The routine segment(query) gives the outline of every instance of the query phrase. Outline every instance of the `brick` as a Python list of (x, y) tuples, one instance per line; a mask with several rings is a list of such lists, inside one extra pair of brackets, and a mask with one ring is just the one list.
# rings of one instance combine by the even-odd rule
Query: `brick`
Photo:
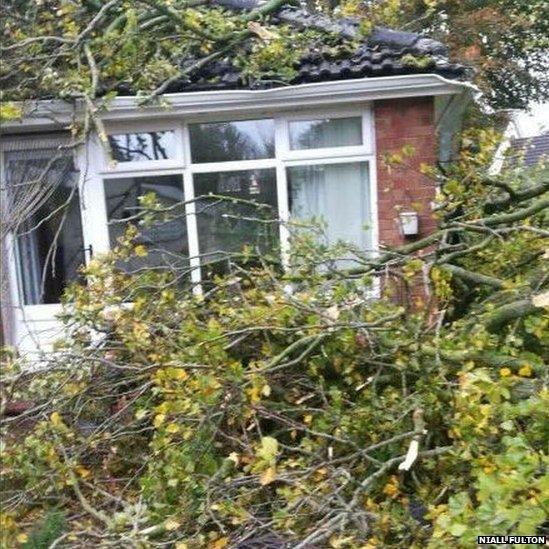
[[(431, 204), (436, 194), (436, 184), (420, 172), (421, 163), (434, 164), (437, 158), (437, 148), (436, 129), (434, 123), (434, 105), (432, 97), (421, 97), (378, 101), (374, 106), (377, 154), (378, 158), (378, 202), (380, 243), (390, 246), (397, 246), (408, 242), (400, 233), (398, 226), (398, 210), (411, 208), (413, 204), (419, 206), (420, 233), (417, 238), (421, 238), (436, 229), (436, 220), (432, 214)], [(399, 152), (406, 144), (414, 147), (414, 154), (407, 158), (401, 165), (393, 167), (389, 170), (383, 165), (382, 159), (384, 154)]]

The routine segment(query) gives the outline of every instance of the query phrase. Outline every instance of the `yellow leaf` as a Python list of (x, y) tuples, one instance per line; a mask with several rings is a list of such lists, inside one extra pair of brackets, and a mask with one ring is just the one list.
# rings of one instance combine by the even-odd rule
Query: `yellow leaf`
[(50, 420), (52, 424), (56, 427), (63, 425), (63, 422), (59, 413), (60, 412), (53, 412), (50, 417)]
[(260, 392), (259, 388), (254, 386), (246, 390), (252, 404), (256, 404), (257, 403), (261, 400), (260, 397)]
[(269, 41), (275, 39), (277, 35), (261, 26), (258, 22), (250, 21), (248, 24), (248, 29), (251, 33), (255, 34), (265, 41)]
[(156, 428), (160, 427), (165, 420), (166, 417), (165, 414), (159, 414), (157, 415), (156, 415), (153, 422), (153, 426)]
[(174, 379), (181, 380), (185, 380), (189, 377), (187, 372), (184, 369), (180, 368), (170, 368), (169, 371), (170, 377)]
[(263, 471), (263, 472), (260, 477), (260, 484), (263, 486), (267, 485), (273, 482), (276, 478), (276, 471), (275, 467), (270, 467)]
[(397, 477), (395, 476), (391, 476), (389, 480), (385, 486), (382, 491), (385, 494), (390, 497), (394, 497), (399, 491), (398, 484), (399, 482)]
[(229, 538), (227, 537), (222, 537), (218, 539), (211, 543), (210, 548), (211, 549), (221, 549), (226, 548), (229, 542)]
[(180, 430), (180, 426), (175, 423), (171, 423), (166, 426), (166, 431), (173, 434), (176, 433)]
[(332, 549), (342, 549), (349, 546), (355, 539), (351, 536), (346, 537), (337, 535), (333, 535), (328, 541), (329, 545)]
[(82, 478), (86, 478), (89, 477), (91, 473), (90, 472), (88, 469), (82, 466), (79, 466), (75, 468), (77, 472)]
[(174, 519), (172, 518), (168, 518), (164, 524), (166, 530), (171, 531), (176, 530), (180, 527), (180, 523)]
[(16, 119), (21, 118), (22, 114), (22, 107), (13, 102), (2, 102), (0, 105), (0, 121), (4, 121)]

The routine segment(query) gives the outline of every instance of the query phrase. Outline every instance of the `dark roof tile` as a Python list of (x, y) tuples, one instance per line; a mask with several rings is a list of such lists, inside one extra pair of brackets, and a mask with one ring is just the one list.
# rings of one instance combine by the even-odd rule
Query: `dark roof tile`
[(541, 162), (549, 163), (549, 130), (544, 133), (533, 137), (513, 139), (511, 142), (510, 147), (506, 154), (509, 160), (509, 165), (514, 166), (521, 164), (530, 167), (537, 165)]

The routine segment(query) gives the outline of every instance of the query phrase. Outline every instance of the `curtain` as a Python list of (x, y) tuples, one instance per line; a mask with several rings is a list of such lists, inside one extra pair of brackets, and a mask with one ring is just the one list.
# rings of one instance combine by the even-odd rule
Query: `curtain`
[(302, 220), (319, 219), (325, 224), (323, 240), (327, 244), (334, 244), (340, 241), (355, 245), (361, 250), (366, 251), (372, 248), (371, 230), (365, 226), (371, 223), (369, 193), (368, 171), (367, 162), (338, 164), (289, 167), (289, 179), (292, 217)]
[(7, 228), (16, 234), (20, 284), (24, 303), (28, 305), (59, 302), (67, 282), (78, 278), (78, 269), (83, 261), (83, 245), (79, 201), (76, 187), (78, 180), (70, 154), (61, 154), (53, 149), (27, 151), (13, 151), (5, 153), (5, 176), (8, 192)]

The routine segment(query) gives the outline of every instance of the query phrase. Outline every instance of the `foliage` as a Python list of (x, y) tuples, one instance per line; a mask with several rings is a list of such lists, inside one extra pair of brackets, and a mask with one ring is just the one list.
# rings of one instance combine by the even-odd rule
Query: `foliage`
[[(282, 5), (296, 3), (291, 0), (272, 0), (253, 11), (232, 11), (203, 0), (137, 0), (81, 1), (69, 0), (8, 0), (0, 7), (3, 24), (2, 65), (0, 69), (4, 101), (44, 98), (61, 98), (72, 101), (103, 96), (108, 93), (136, 93), (153, 99), (177, 82), (187, 80), (214, 60), (233, 58), (251, 84), (260, 79), (284, 84), (296, 77), (295, 64), (306, 53), (334, 48), (334, 55), (351, 48), (354, 40), (312, 28), (299, 32), (274, 23), (272, 16)], [(491, 106), (501, 108), (523, 108), (533, 101), (544, 101), (548, 95), (547, 74), (548, 31), (544, 0), (517, 2), (513, 0), (467, 1), (445, 0), (391, 0), (371, 1), (344, 0), (329, 7), (311, 2), (311, 9), (324, 9), (335, 15), (360, 17), (360, 27), (365, 40), (378, 24), (427, 34), (447, 44), (456, 60), (473, 65), (477, 70), (476, 81)], [(426, 68), (433, 60), (421, 59), (421, 63), (407, 63), (413, 67)], [(214, 85), (219, 76), (213, 73), (210, 78)]]
[(23, 545), (23, 549), (48, 549), (59, 537), (63, 535), (65, 526), (65, 518), (63, 514), (57, 511), (54, 511), (47, 514), (44, 519), (31, 534), (28, 539)]
[[(16, 100), (48, 98), (80, 99), (86, 96), (93, 98), (112, 92), (134, 93), (146, 95), (176, 80), (185, 80), (211, 61), (229, 55), (238, 61), (244, 75), (253, 80), (264, 77), (287, 81), (294, 76), (293, 65), (300, 56), (322, 39), (324, 33), (310, 30), (292, 42), (289, 31), (271, 22), (268, 14), (289, 1), (274, 0), (252, 12), (232, 11), (199, 0), (190, 3), (186, 1), (165, 2), (156, 0), (112, 0), (103, 3), (96, 1), (49, 0), (42, 2), (17, 1), (4, 2), (2, 7), (4, 23), (3, 63), (1, 69), (4, 99)], [(215, 84), (216, 74), (210, 78)]]
[[(265, 538), (294, 547), (471, 546), (478, 533), (506, 532), (532, 534), (543, 531), (547, 505), (546, 359), (548, 341), (546, 250), (547, 171), (518, 168), (491, 177), (488, 170), (497, 140), (490, 130), (465, 133), (458, 162), (441, 172), (424, 167), (440, 184), (438, 232), (375, 257), (344, 245), (319, 245), (320, 227), (293, 227), (292, 255), (283, 270), (276, 250), (270, 256), (250, 248), (223, 257), (217, 277), (195, 290), (183, 257), (179, 267), (131, 272), (123, 266), (145, 259), (149, 250), (137, 241), (142, 227), (171, 218), (152, 195), (142, 198), (142, 211), (112, 254), (95, 258), (86, 268), (86, 287), (74, 286), (67, 293), (64, 314), (68, 335), (42, 363), (31, 367), (11, 351), (3, 354), (2, 400), (32, 403), (23, 415), (2, 417), (2, 498), (0, 526), (3, 546), (161, 546), (222, 548)], [(297, 37), (269, 18), (284, 3), (274, 0), (252, 12), (232, 12), (198, 1), (11, 0), (3, 3), (2, 119), (21, 117), (21, 100), (54, 97), (87, 104), (83, 132), (94, 128), (105, 139), (98, 111), (119, 91), (133, 91), (150, 101), (212, 60), (231, 56), (248, 79), (292, 80), (298, 57), (321, 46), (338, 55), (357, 44), (310, 28)], [(547, 37), (541, 2), (390, 0), (370, 3), (343, 2), (337, 13), (360, 15), (365, 37), (377, 23), (420, 32), (425, 30), (449, 44), (458, 58), (471, 60), (481, 69), (476, 79), (494, 106), (519, 106), (548, 93), (542, 76)], [(403, 61), (410, 67), (428, 67), (432, 58), (407, 55)], [(386, 159), (390, 163), (406, 162), (409, 150)], [(377, 284), (382, 295), (372, 299)]]
[[(546, 445), (547, 274), (544, 270), (546, 227), (547, 183), (538, 171), (513, 170), (494, 177), (486, 172), (496, 140), (485, 130), (465, 135), (460, 162), (437, 176), (442, 187), (438, 207), (441, 229), (426, 238), (374, 257), (340, 244), (330, 247), (318, 243), (317, 228), (294, 227), (292, 251), (287, 270), (252, 250), (222, 259), (229, 271), (193, 293), (187, 270), (123, 270), (128, 259), (145, 257), (149, 250), (136, 242), (141, 224), (132, 227), (111, 255), (97, 257), (86, 267), (87, 287), (73, 286), (66, 297), (64, 318), (69, 334), (44, 365), (30, 369), (12, 354), (5, 357), (3, 380), (5, 396), (35, 403), (22, 418), (4, 417), (2, 534), (7, 548), (25, 540), (39, 517), (55, 507), (66, 515), (65, 539), (75, 546), (117, 546), (234, 547), (248, 539), (269, 539), (295, 547), (471, 546), (481, 532), (542, 533), (547, 501)], [(149, 195), (142, 202), (144, 224), (170, 217)], [(381, 281), (381, 297), (372, 299), (372, 282)]]

